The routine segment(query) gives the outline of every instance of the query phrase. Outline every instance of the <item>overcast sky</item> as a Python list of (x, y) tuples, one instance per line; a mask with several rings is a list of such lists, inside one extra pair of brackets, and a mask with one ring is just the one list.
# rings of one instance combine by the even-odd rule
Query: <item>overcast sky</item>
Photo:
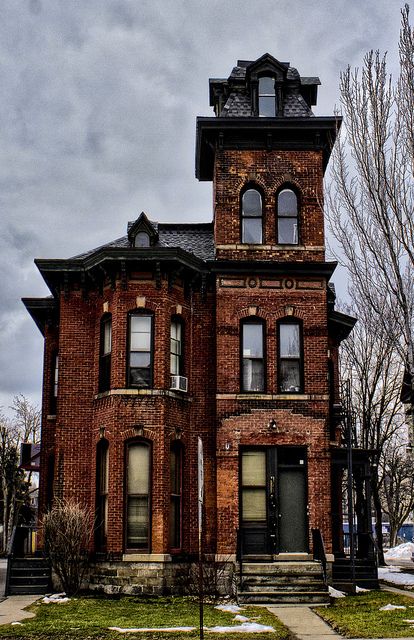
[(143, 209), (153, 220), (177, 222), (211, 221), (211, 183), (198, 183), (194, 174), (195, 116), (213, 114), (208, 103), (208, 78), (227, 77), (238, 59), (256, 59), (267, 51), (281, 61), (288, 61), (304, 75), (321, 77), (316, 115), (331, 115), (338, 100), (338, 76), (347, 65), (360, 65), (365, 52), (371, 48), (389, 52), (390, 68), (396, 69), (401, 2), (392, 0), (158, 0), (0, 0), (0, 201), (2, 226), (0, 244), (0, 404), (7, 410), (15, 394), (21, 393), (40, 403), (43, 338), (20, 301), (21, 296), (43, 296), (49, 293), (33, 262), (34, 258), (66, 258), (125, 234), (127, 220), (134, 220)]

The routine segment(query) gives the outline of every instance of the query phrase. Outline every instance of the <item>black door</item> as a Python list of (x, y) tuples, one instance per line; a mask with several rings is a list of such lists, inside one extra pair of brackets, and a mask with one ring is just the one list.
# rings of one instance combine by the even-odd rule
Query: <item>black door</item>
[(241, 535), (241, 551), (243, 556), (267, 556), (287, 552), (307, 552), (307, 521), (306, 506), (307, 502), (306, 481), (306, 452), (304, 448), (284, 447), (271, 447), (266, 449), (244, 449), (241, 454), (241, 519), (240, 523)]

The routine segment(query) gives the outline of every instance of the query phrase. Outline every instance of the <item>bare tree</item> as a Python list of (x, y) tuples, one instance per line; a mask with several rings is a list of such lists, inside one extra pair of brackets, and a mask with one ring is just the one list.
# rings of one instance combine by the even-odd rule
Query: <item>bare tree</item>
[(400, 76), (395, 85), (387, 71), (386, 57), (372, 51), (365, 56), (361, 70), (348, 68), (340, 77), (340, 97), (344, 120), (344, 130), (333, 150), (332, 183), (327, 190), (328, 218), (332, 234), (341, 248), (338, 257), (348, 269), (353, 290), (368, 306), (375, 326), (382, 326), (397, 350), (409, 376), (414, 398), (414, 121), (414, 34), (409, 22), (409, 8), (406, 4), (402, 14), (400, 41)]
[(385, 450), (381, 460), (381, 471), (383, 479), (381, 486), (381, 495), (384, 512), (388, 514), (390, 526), (390, 545), (394, 547), (397, 543), (397, 533), (399, 529), (414, 509), (414, 487), (413, 460), (411, 454), (407, 452), (407, 440), (400, 437), (393, 437), (385, 446)]
[(30, 441), (36, 444), (40, 437), (40, 411), (33, 405), (22, 394), (14, 398), (11, 408), (14, 414), (13, 418), (8, 418), (0, 412), (0, 522), (2, 526), (0, 534), (0, 554), (10, 554), (13, 540), (13, 532), (17, 524), (21, 507), (27, 499), (30, 488), (31, 478), (24, 473), (19, 467), (20, 453), (20, 443)]
[(384, 328), (383, 323), (376, 324), (368, 305), (356, 295), (352, 306), (345, 308), (346, 313), (358, 316), (358, 321), (347, 340), (342, 343), (340, 364), (342, 379), (349, 382), (354, 418), (354, 428), (353, 441), (357, 446), (371, 451), (371, 490), (375, 516), (375, 531), (380, 554), (379, 563), (384, 565), (382, 526), (382, 500), (381, 487), (383, 479), (384, 456), (388, 449), (387, 445), (401, 433), (406, 433), (403, 409), (400, 400), (401, 381), (403, 365), (398, 352), (395, 348), (392, 334)]

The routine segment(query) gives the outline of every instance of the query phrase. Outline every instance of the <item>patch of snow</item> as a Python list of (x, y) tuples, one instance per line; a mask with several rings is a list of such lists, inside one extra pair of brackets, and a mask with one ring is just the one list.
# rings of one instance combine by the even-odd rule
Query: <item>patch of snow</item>
[(347, 595), (343, 592), (335, 589), (331, 586), (329, 586), (329, 593), (330, 597), (337, 598), (347, 597), (345, 596)]
[(249, 618), (245, 616), (240, 615), (236, 615), (234, 618), (234, 621), (243, 622), (248, 622), (249, 620)]
[(368, 592), (371, 590), (364, 588), (362, 588), (357, 585), (356, 588), (356, 593)]
[(414, 543), (410, 542), (406, 542), (390, 549), (386, 553), (385, 551), (384, 557), (386, 561), (391, 560), (396, 560), (400, 559), (411, 560), (412, 555), (414, 551)]
[(112, 627), (107, 628), (110, 630), (116, 631), (120, 633), (126, 633), (149, 632), (176, 632), (174, 631), (188, 632), (195, 631), (197, 627), (181, 627), (159, 628), (128, 628)]
[(64, 593), (59, 593), (53, 594), (49, 596), (45, 596), (41, 601), (43, 603), (47, 604), (56, 603), (61, 604), (70, 601), (70, 598), (66, 597), (66, 593), (62, 592)]
[(206, 628), (208, 632), (222, 633), (252, 633), (269, 632), (273, 632), (276, 630), (272, 627), (263, 625), (256, 623), (250, 622), (246, 622), (240, 625), (224, 627), (219, 626)]
[(414, 622), (414, 620), (406, 619), (402, 620), (407, 623), (413, 624)]
[(221, 611), (231, 613), (236, 613), (241, 612), (243, 608), (237, 605), (229, 603), (230, 604), (218, 605), (214, 607), (214, 608)]
[(383, 580), (393, 584), (410, 586), (414, 587), (414, 574), (406, 573), (402, 572), (399, 567), (378, 567), (378, 575), (380, 580)]
[(23, 626), (23, 623), (22, 623), (18, 621), (15, 621), (10, 624), (13, 626), (14, 626), (18, 625)]
[(379, 609), (381, 611), (388, 611), (400, 609), (405, 610), (406, 608), (406, 606), (400, 605), (395, 605), (388, 603), (390, 604), (388, 604), (384, 606)]

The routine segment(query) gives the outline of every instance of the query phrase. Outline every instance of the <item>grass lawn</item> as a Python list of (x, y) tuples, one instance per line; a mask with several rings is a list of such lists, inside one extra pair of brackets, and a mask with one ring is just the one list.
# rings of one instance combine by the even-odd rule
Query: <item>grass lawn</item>
[[(407, 596), (403, 596), (385, 591), (373, 591), (343, 598), (336, 599), (333, 605), (327, 608), (316, 608), (317, 613), (331, 625), (336, 631), (345, 636), (362, 638), (401, 637), (414, 636), (414, 628), (404, 620), (414, 620), (414, 599)], [(396, 605), (404, 605), (407, 609), (384, 611), (378, 610), (389, 603)]]
[[(178, 640), (199, 638), (199, 632), (184, 632), (162, 633), (146, 632), (122, 634), (118, 632), (109, 631), (107, 627), (135, 628), (140, 627), (148, 628), (193, 626), (198, 627), (199, 621), (199, 613), (198, 602), (190, 598), (178, 597), (139, 598), (126, 596), (119, 599), (91, 597), (78, 597), (65, 604), (43, 604), (36, 602), (28, 609), (36, 613), (36, 617), (22, 621), (22, 626), (0, 625), (0, 638), (51, 640), (87, 639), (96, 640), (100, 639), (159, 640), (173, 639)], [(269, 612), (264, 608), (246, 606), (241, 613), (253, 622), (274, 627), (275, 632), (257, 633), (235, 633), (232, 637), (236, 640), (288, 640), (290, 636), (288, 630)], [(234, 614), (219, 611), (212, 605), (204, 605), (204, 627), (237, 625), (241, 622), (233, 622)], [(229, 638), (229, 634), (205, 633), (205, 637), (212, 640)]]

